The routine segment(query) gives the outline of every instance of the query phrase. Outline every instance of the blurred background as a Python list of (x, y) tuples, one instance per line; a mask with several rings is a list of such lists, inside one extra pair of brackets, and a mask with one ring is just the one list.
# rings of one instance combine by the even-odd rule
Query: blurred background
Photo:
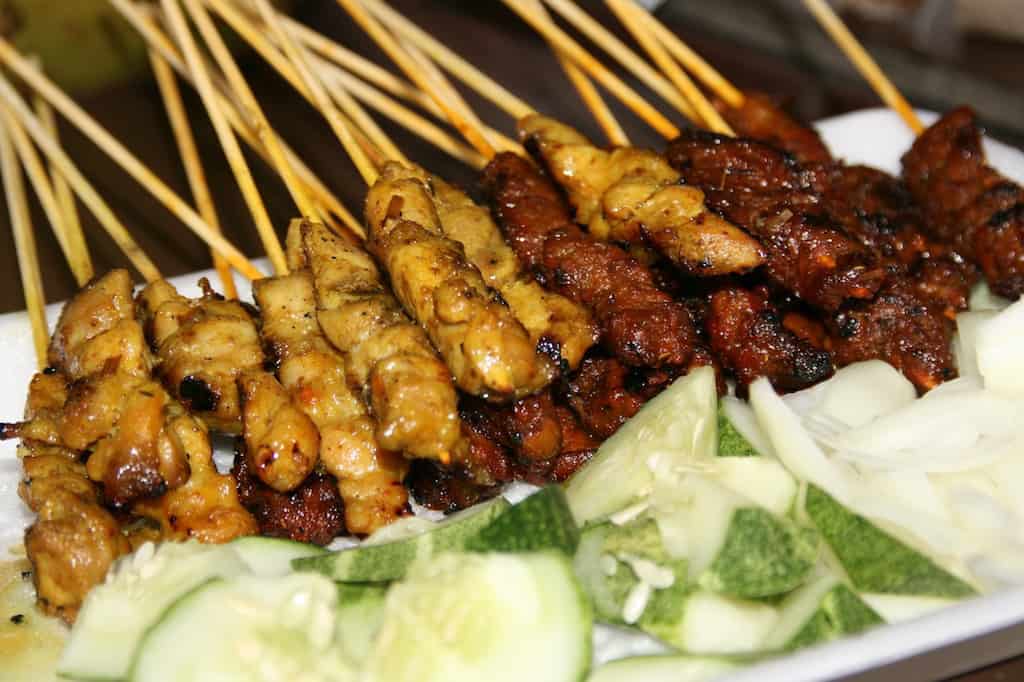
[[(916, 106), (942, 110), (967, 102), (977, 109), (990, 134), (1024, 147), (1024, 0), (837, 0), (834, 5), (901, 90)], [(0, 31), (25, 52), (38, 55), (46, 71), (68, 89), (80, 103), (183, 196), (191, 196), (157, 88), (150, 79), (144, 46), (104, 0), (0, 0)], [(810, 121), (878, 104), (878, 100), (797, 0), (644, 0), (664, 22), (737, 85), (770, 93), (801, 118)], [(599, 139), (599, 133), (544, 43), (497, 0), (391, 0), (391, 4), (542, 111), (561, 117)], [(210, 267), (207, 249), (70, 126), (60, 126), (66, 148), (167, 276)], [(361, 211), (363, 185), (324, 122), (257, 58), (242, 56), (247, 73), (274, 126), (355, 213)], [(182, 88), (227, 236), (252, 257), (260, 254), (259, 240), (200, 103), (189, 87)], [(391, 66), (333, 0), (283, 0), (294, 17), (380, 63)], [(38, 206), (33, 211), (48, 302), (65, 299), (75, 286)], [(383, 120), (382, 124), (412, 159), (469, 187), (475, 174)], [(7, 214), (5, 206), (0, 217), (0, 313), (24, 308)], [(252, 165), (274, 222), (282, 231), (296, 210), (275, 175), (254, 158)], [(112, 242), (87, 218), (86, 234), (99, 272), (125, 263)], [(627, 111), (614, 107), (636, 144), (659, 145), (661, 140)], [(628, 36), (598, 0), (580, 0), (579, 4), (629, 43)], [(510, 134), (513, 121), (467, 93), (467, 97), (489, 123)], [(628, 78), (653, 103), (658, 98)]]

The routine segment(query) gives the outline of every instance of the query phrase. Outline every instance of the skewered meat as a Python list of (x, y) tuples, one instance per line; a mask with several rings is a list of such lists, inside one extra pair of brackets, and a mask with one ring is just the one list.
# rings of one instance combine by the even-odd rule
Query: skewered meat
[(400, 164), (387, 164), (366, 198), (366, 215), (369, 232), (368, 246), (389, 272), (394, 292), (405, 308), (424, 328), (452, 372), (458, 386), (469, 393), (498, 401), (513, 399), (534, 393), (545, 387), (555, 376), (555, 368), (548, 358), (537, 354), (527, 332), (500, 298), (485, 282), (479, 271), (467, 262), (461, 245), (444, 237), (435, 207), (423, 182), (406, 178)]
[(658, 153), (628, 146), (607, 151), (598, 148), (572, 128), (547, 117), (531, 114), (519, 122), (519, 132), (529, 150), (537, 152), (553, 179), (566, 190), (569, 201), (575, 209), (577, 221), (587, 226), (591, 234), (600, 239), (630, 244), (650, 243), (679, 267), (692, 275), (707, 276), (747, 272), (763, 263), (762, 249), (755, 239), (705, 206), (703, 193), (697, 187), (681, 185), (679, 174)]
[(847, 234), (825, 214), (815, 169), (803, 168), (792, 158), (766, 144), (754, 140), (733, 138), (704, 132), (687, 131), (669, 145), (666, 157), (688, 182), (704, 189), (709, 205), (757, 236), (767, 252), (766, 273), (777, 285), (815, 306), (834, 312), (847, 299), (869, 299), (883, 282), (885, 272), (872, 262), (871, 253)]
[(314, 472), (293, 490), (287, 493), (278, 492), (262, 483), (249, 469), (247, 457), (242, 453), (237, 453), (232, 472), (241, 502), (256, 517), (262, 535), (285, 538), (300, 542), (307, 542), (319, 545), (326, 545), (345, 531), (344, 507), (335, 479), (328, 474)]
[(509, 243), (523, 264), (537, 274), (544, 285), (593, 310), (606, 348), (625, 364), (656, 367), (685, 365), (693, 353), (695, 333), (688, 310), (656, 287), (649, 269), (618, 247), (598, 240), (581, 230), (573, 221), (558, 189), (529, 162), (511, 153), (502, 153), (495, 157), (484, 172), (483, 185), (492, 202), (492, 207)]
[(551, 482), (563, 482), (591, 458), (600, 445), (600, 440), (586, 431), (574, 411), (563, 405), (557, 403), (554, 407), (554, 415), (557, 420), (560, 432), (560, 452), (553, 458), (529, 462), (522, 462), (517, 468), (517, 478), (539, 485), (544, 485)]
[(733, 107), (720, 100), (715, 100), (715, 106), (739, 136), (759, 140), (790, 154), (799, 162), (805, 164), (831, 162), (832, 155), (816, 131), (793, 118), (776, 104), (768, 95), (756, 92), (744, 92), (744, 102), (738, 107)]
[(993, 292), (1014, 299), (1024, 293), (1024, 189), (987, 165), (975, 114), (970, 108), (962, 107), (949, 112), (920, 135), (903, 159), (903, 176), (915, 198), (924, 208), (927, 226), (935, 238), (951, 246), (966, 258), (979, 266)]
[(599, 357), (589, 357), (567, 385), (566, 398), (583, 424), (590, 433), (602, 440), (609, 437), (647, 402), (669, 384), (681, 371), (652, 370), (626, 366), (615, 358)]
[(450, 373), (431, 345), (423, 330), (407, 318), (397, 301), (383, 283), (375, 263), (364, 251), (346, 243), (321, 224), (303, 223), (301, 229), (304, 254), (314, 278), (318, 309), (317, 316), (324, 335), (345, 355), (349, 384), (361, 393), (377, 420), (377, 437), (382, 447), (418, 457), (449, 459), (459, 437), (460, 424), (457, 409), (457, 397)]
[(707, 326), (711, 349), (735, 376), (742, 390), (758, 377), (767, 377), (775, 389), (782, 392), (801, 390), (829, 377), (833, 373), (832, 361), (828, 352), (808, 344), (783, 326), (780, 314), (771, 303), (765, 287), (745, 288), (731, 285), (712, 294)]
[[(328, 342), (318, 325), (312, 277), (308, 271), (300, 271), (287, 276), (261, 280), (254, 284), (254, 296), (263, 314), (262, 336), (277, 361), (280, 383), (289, 392), (292, 403), (310, 418), (319, 432), (319, 459), (326, 470), (338, 479), (339, 490), (345, 506), (346, 527), (354, 534), (368, 534), (407, 513), (407, 493), (402, 483), (408, 464), (401, 454), (383, 449), (375, 438), (375, 425), (364, 404), (349, 387), (344, 359)], [(285, 444), (293, 434), (291, 419), (282, 422)], [(311, 467), (290, 479), (297, 486), (310, 471)], [(262, 479), (262, 473), (250, 453), (249, 464)]]
[(255, 321), (247, 308), (237, 301), (227, 301), (212, 291), (205, 279), (200, 282), (205, 291), (204, 297), (192, 300), (180, 295), (169, 282), (159, 280), (148, 285), (139, 295), (138, 302), (149, 340), (159, 363), (156, 372), (173, 395), (212, 428), (221, 431), (236, 433), (240, 430), (240, 413), (237, 379), (242, 373), (261, 367), (264, 360)]
[(417, 169), (409, 173), (420, 173), (431, 193), (442, 229), (446, 236), (462, 244), (469, 262), (478, 268), (489, 286), (496, 290), (507, 303), (515, 316), (525, 327), (537, 349), (563, 371), (577, 368), (585, 352), (597, 341), (597, 333), (588, 310), (558, 294), (547, 291), (525, 272), (514, 252), (505, 242), (488, 209), (478, 205), (464, 192), (434, 176)]

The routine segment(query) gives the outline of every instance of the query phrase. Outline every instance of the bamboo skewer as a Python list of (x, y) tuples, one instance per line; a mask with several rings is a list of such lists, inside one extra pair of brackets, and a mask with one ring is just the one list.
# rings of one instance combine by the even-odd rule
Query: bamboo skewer
[(823, 0), (803, 0), (804, 4), (886, 104), (898, 113), (915, 134), (919, 134), (926, 128), (912, 107), (831, 7)]
[(654, 69), (640, 56), (570, 0), (544, 0), (551, 8), (611, 56), (648, 87), (655, 92), (690, 121), (697, 121), (697, 114), (687, 100), (680, 95), (673, 85)]
[[(194, 233), (220, 252), (242, 274), (252, 279), (261, 277), (262, 273), (249, 262), (242, 253), (229, 242), (210, 228), (194, 210), (116, 139), (46, 77), (31, 66), (6, 40), (0, 39), (0, 60), (41, 95), (49, 101), (51, 105), (95, 143), (159, 201), (191, 229)], [(25, 116), (19, 112), (19, 117), (26, 126)], [(34, 133), (33, 138), (40, 144)]]
[(553, 45), (580, 66), (595, 80), (610, 91), (649, 125), (665, 137), (673, 138), (679, 135), (679, 129), (659, 112), (643, 98), (585, 50), (574, 40), (551, 21), (547, 21), (540, 15), (531, 11), (518, 0), (502, 0)]
[(634, 38), (644, 49), (667, 77), (679, 90), (695, 110), (706, 127), (714, 132), (735, 136), (733, 130), (685, 72), (673, 59), (656, 37), (653, 37), (648, 13), (630, 0), (606, 0), (606, 3)]
[[(184, 58), (170, 38), (155, 21), (150, 13), (126, 0), (109, 0), (114, 7), (140, 34), (151, 48), (155, 49), (174, 69), (183, 78), (194, 85), (196, 81), (184, 62)], [(334, 224), (329, 213), (339, 217), (349, 229), (360, 230), (362, 225), (326, 187), (285, 142), (281, 140), (281, 146), (291, 166), (309, 189), (315, 193), (322, 207), (320, 214), (327, 223)], [(214, 79), (217, 102), (234, 131), (273, 168), (273, 161), (251, 126), (240, 114), (235, 104), (225, 93), (226, 87), (219, 80)]]
[[(202, 218), (214, 230), (222, 233), (219, 217), (208, 185), (205, 174), (174, 72), (168, 64), (156, 51), (151, 49), (149, 55), (152, 69), (159, 88), (195, 203)], [(212, 259), (221, 281), (224, 294), (228, 299), (237, 299), (238, 295), (230, 265), (215, 252), (212, 252)]]
[[(358, 0), (336, 0), (399, 67), (411, 81), (429, 94), (433, 91), (428, 80), (420, 71), (415, 62), (397, 42), (395, 38), (368, 13)], [(466, 117), (463, 112), (455, 110), (448, 101), (441, 99), (434, 100), (451, 122), (474, 148), (486, 157), (492, 157), (495, 153), (494, 148), (482, 133), (480, 121), (473, 115)]]
[[(83, 286), (94, 277), (94, 269), (88, 249), (73, 192), (65, 177), (51, 163), (49, 169), (50, 181), (61, 217), (61, 231), (63, 236), (58, 236), (58, 242), (62, 239), (67, 246), (65, 255), (79, 285)], [(59, 143), (59, 128), (53, 108), (39, 94), (33, 94), (32, 99), (35, 113), (49, 134)], [(34, 158), (39, 159), (30, 143), (26, 151)]]
[(136, 269), (149, 282), (161, 277), (158, 269), (138, 245), (104, 200), (77, 168), (64, 151), (36, 118), (6, 77), (0, 76), (0, 98), (47, 157), (68, 180), (74, 190)]
[(19, 271), (37, 359), (37, 367), (41, 370), (47, 366), (48, 329), (45, 307), (45, 298), (37, 251), (22, 174), (9, 132), (11, 117), (5, 110), (4, 115), (4, 125), (0, 126), (0, 165), (6, 200), (14, 238)]

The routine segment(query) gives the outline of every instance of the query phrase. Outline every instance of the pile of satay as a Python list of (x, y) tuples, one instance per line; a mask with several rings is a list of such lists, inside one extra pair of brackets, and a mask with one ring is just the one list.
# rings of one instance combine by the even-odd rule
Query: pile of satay
[[(275, 12), (265, 0), (163, 0), (159, 6), (113, 2), (150, 42), (154, 67), (189, 177), (196, 207), (175, 194), (12, 47), (0, 40), (0, 59), (38, 98), (34, 111), (5, 77), (0, 82), (3, 173), (42, 368), (31, 383), (24, 421), (2, 425), (0, 437), (20, 439), (24, 477), (18, 493), (38, 517), (24, 537), (41, 606), (69, 620), (115, 559), (145, 541), (194, 539), (215, 543), (255, 532), (325, 545), (344, 534), (363, 537), (411, 513), (412, 503), (447, 512), (475, 504), (516, 479), (538, 484), (565, 481), (644, 403), (692, 367), (714, 366), (723, 393), (767, 376), (779, 392), (806, 389), (849, 363), (879, 358), (899, 369), (923, 393), (958, 374), (951, 350), (954, 319), (981, 278), (995, 293), (1015, 300), (1024, 290), (1024, 192), (986, 165), (979, 128), (970, 109), (952, 111), (920, 135), (905, 157), (902, 178), (835, 160), (813, 130), (789, 117), (765, 95), (738, 92), (644, 11), (624, 0), (608, 2), (661, 69), (660, 73), (566, 0), (547, 3), (613, 55), (695, 124), (682, 131), (573, 40), (535, 0), (505, 0), (549, 41), (612, 144), (600, 147), (567, 124), (538, 113), (378, 0), (340, 0), (408, 77), (405, 81)], [(203, 279), (201, 298), (186, 298), (164, 279), (66, 154), (39, 113), (51, 106), (81, 129), (212, 248), (223, 291)], [(361, 221), (353, 217), (268, 123), (221, 38), (213, 16), (229, 24), (322, 112), (369, 186)], [(274, 274), (266, 278), (221, 236), (173, 71), (197, 88), (268, 251)], [(24, 166), (82, 288), (65, 306), (51, 338), (47, 334), (18, 160)], [(461, 189), (405, 158), (362, 107), (365, 103), (482, 170), (478, 187)], [(146, 282), (139, 291), (127, 269), (94, 277), (70, 193), (96, 214)], [(300, 214), (279, 243), (239, 143), (250, 144), (283, 178)], [(671, 140), (662, 151), (633, 148), (594, 86), (598, 82)], [(475, 86), (517, 119), (517, 141), (481, 123), (441, 68)], [(211, 433), (235, 438), (231, 473), (215, 467)], [(470, 147), (394, 98), (405, 98), (463, 133)], [(252, 279), (252, 305), (239, 301), (231, 268)], [(687, 69), (715, 94), (709, 102)]]

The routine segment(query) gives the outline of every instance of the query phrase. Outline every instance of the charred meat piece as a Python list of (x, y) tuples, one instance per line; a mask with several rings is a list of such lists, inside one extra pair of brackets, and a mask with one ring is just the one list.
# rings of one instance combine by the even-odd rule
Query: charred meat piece
[(830, 377), (834, 369), (829, 353), (805, 342), (783, 326), (780, 313), (771, 303), (766, 289), (762, 287), (747, 289), (735, 286), (721, 289), (712, 295), (707, 327), (711, 349), (736, 378), (742, 390), (760, 376), (768, 378), (775, 389), (781, 392), (797, 391)]
[(591, 458), (602, 442), (586, 430), (574, 411), (565, 405), (555, 404), (554, 411), (560, 434), (560, 450), (555, 456), (547, 459), (527, 462), (521, 460), (517, 466), (517, 478), (538, 485), (542, 485), (552, 482), (563, 482)]
[(496, 495), (500, 492), (500, 487), (482, 485), (463, 469), (458, 467), (445, 467), (436, 462), (428, 460), (414, 460), (406, 480), (406, 484), (417, 503), (431, 510), (453, 513), (472, 506)]
[(650, 399), (656, 395), (681, 373), (683, 369), (657, 370), (629, 367), (614, 358), (600, 357), (589, 357), (567, 385), (566, 398), (587, 431), (602, 440), (612, 435), (627, 419), (631, 417)]
[(532, 114), (519, 121), (518, 128), (526, 146), (537, 154), (553, 179), (565, 190), (579, 222), (587, 226), (590, 233), (599, 239), (629, 244), (649, 244), (690, 275), (711, 276), (748, 272), (763, 263), (762, 249), (755, 239), (706, 207), (703, 193), (695, 187), (680, 185), (680, 175), (657, 152), (629, 147), (618, 148), (608, 151), (598, 148), (575, 130), (553, 119)]
[(919, 136), (912, 147), (903, 157), (903, 176), (913, 195), (924, 208), (927, 226), (934, 237), (951, 246), (968, 260), (979, 266), (993, 292), (1016, 300), (1024, 291), (1024, 189), (987, 165), (974, 112), (965, 106), (949, 112)]
[(744, 102), (738, 107), (732, 107), (720, 100), (715, 101), (715, 106), (739, 136), (763, 141), (790, 154), (801, 163), (826, 163), (832, 160), (831, 154), (819, 135), (814, 129), (796, 120), (782, 109), (766, 94), (748, 91), (744, 93)]
[(765, 271), (776, 284), (814, 306), (832, 311), (849, 299), (869, 299), (883, 282), (885, 272), (875, 264), (870, 252), (830, 219), (823, 204), (821, 171), (802, 167), (792, 158), (766, 144), (753, 140), (732, 138), (705, 132), (687, 131), (669, 145), (666, 157), (688, 183), (698, 186), (706, 193), (708, 204), (759, 238), (767, 254)]
[(492, 208), (510, 244), (522, 262), (539, 276), (544, 285), (593, 310), (605, 347), (625, 364), (656, 367), (685, 365), (693, 353), (695, 331), (687, 309), (657, 288), (649, 269), (618, 247), (598, 240), (584, 232), (575, 224), (557, 187), (527, 161), (513, 154), (505, 153), (497, 155), (484, 172), (483, 183), (492, 203)]
[(445, 236), (428, 188), (423, 181), (407, 177), (401, 165), (388, 163), (367, 195), (366, 216), (369, 232), (368, 248), (388, 270), (394, 292), (408, 313), (421, 324), (445, 360), (459, 387), (471, 394), (500, 402), (514, 399), (537, 392), (549, 384), (556, 374), (556, 368), (548, 357), (538, 354), (526, 330), (494, 289), (487, 285), (479, 270), (468, 262), (463, 247)]
[(345, 531), (343, 503), (335, 480), (327, 474), (314, 472), (292, 490), (286, 493), (277, 491), (264, 484), (248, 468), (248, 458), (241, 453), (237, 453), (231, 475), (242, 503), (256, 518), (261, 534), (324, 546)]

